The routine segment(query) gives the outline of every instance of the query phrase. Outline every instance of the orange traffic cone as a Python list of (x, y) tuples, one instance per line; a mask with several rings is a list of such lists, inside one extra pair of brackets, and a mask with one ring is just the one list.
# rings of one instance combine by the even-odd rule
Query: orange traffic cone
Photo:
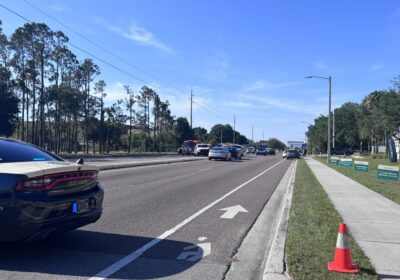
[(353, 264), (350, 251), (350, 246), (347, 234), (346, 224), (340, 223), (338, 231), (338, 235), (335, 252), (334, 261), (328, 262), (328, 270), (346, 273), (359, 273), (359, 267), (357, 264)]

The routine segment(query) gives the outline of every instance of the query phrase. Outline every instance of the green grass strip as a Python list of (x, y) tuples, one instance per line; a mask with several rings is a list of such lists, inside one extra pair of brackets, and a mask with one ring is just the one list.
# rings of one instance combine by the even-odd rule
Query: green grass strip
[[(377, 176), (377, 168), (379, 164), (388, 165), (397, 165), (391, 163), (387, 160), (381, 159), (376, 159), (369, 157), (365, 159), (359, 159), (369, 162), (369, 172), (359, 172), (354, 170), (354, 167), (344, 167), (333, 164), (329, 164), (330, 167), (340, 172), (346, 176), (356, 181), (374, 191), (399, 204), (400, 204), (400, 181), (393, 181), (378, 179)], [(321, 163), (327, 164), (326, 157), (319, 157), (317, 158)]]
[(354, 263), (360, 264), (361, 273), (355, 275), (345, 274), (327, 271), (327, 262), (333, 259), (336, 243), (338, 227), (341, 219), (325, 192), (304, 160), (299, 160), (297, 168), (295, 183), (286, 244), (286, 263), (290, 276), (297, 280), (309, 280), (316, 279), (320, 280), (341, 279), (379, 279), (369, 261), (350, 235), (351, 251)]

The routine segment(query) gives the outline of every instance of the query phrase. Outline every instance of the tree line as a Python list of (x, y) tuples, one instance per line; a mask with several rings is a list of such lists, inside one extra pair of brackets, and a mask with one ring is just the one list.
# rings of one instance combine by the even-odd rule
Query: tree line
[[(360, 103), (346, 103), (332, 112), (332, 127), (334, 126), (335, 135), (334, 139), (336, 147), (350, 148), (354, 150), (367, 151), (377, 153), (379, 145), (385, 145), (386, 138), (392, 136), (396, 137), (400, 124), (400, 75), (391, 82), (391, 87), (387, 90), (380, 90), (372, 92), (365, 96)], [(327, 138), (328, 116), (321, 115), (314, 120), (314, 124), (310, 125), (306, 134), (311, 149), (316, 152), (326, 152), (327, 148)]]
[(136, 94), (129, 85), (124, 85), (125, 97), (110, 105), (106, 104), (105, 99), (107, 95), (106, 82), (99, 78), (102, 70), (89, 57), (81, 61), (68, 47), (69, 38), (62, 31), (53, 31), (44, 23), (28, 23), (17, 29), (8, 37), (3, 33), (0, 20), (0, 135), (9, 136), (29, 142), (57, 153), (69, 153), (81, 151), (88, 153), (90, 148), (93, 152), (107, 153), (111, 150), (165, 151), (174, 149), (187, 139), (196, 139), (200, 141), (218, 142), (222, 131), (224, 142), (231, 142), (234, 136), (237, 142), (243, 144), (247, 143), (247, 138), (239, 133), (234, 134), (231, 125), (215, 125), (209, 133), (203, 127), (190, 128), (186, 118), (177, 118), (171, 113), (169, 100), (162, 100), (159, 94), (149, 86), (144, 86)]

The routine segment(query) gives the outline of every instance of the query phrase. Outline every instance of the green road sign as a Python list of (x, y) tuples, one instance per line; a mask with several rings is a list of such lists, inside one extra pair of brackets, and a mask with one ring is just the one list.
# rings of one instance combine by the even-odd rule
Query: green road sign
[(399, 178), (399, 168), (398, 166), (394, 166), (378, 165), (378, 170), (377, 175), (378, 179), (389, 180), (397, 181)]
[(352, 159), (351, 159), (344, 158), (340, 159), (339, 165), (345, 167), (352, 167)]
[(355, 171), (364, 172), (368, 172), (369, 168), (369, 163), (365, 161), (354, 161), (354, 167)]

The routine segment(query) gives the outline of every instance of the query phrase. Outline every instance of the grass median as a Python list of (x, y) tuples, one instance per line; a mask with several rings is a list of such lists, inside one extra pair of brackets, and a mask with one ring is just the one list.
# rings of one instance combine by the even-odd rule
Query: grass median
[(298, 161), (293, 197), (286, 244), (286, 263), (290, 276), (297, 280), (303, 280), (322, 279), (326, 280), (365, 279), (378, 279), (369, 260), (350, 236), (350, 240), (353, 263), (359, 264), (361, 269), (360, 273), (355, 275), (345, 274), (327, 271), (327, 262), (333, 259), (336, 243), (338, 226), (341, 221), (341, 218), (330, 201), (327, 195), (303, 159)]
[[(355, 171), (353, 167), (345, 167), (334, 164), (329, 164), (330, 167), (340, 172), (346, 176), (356, 181), (374, 191), (399, 204), (400, 204), (400, 186), (399, 181), (391, 181), (379, 179), (377, 177), (377, 168), (379, 164), (386, 165), (395, 165), (397, 164), (390, 163), (389, 160), (381, 159), (375, 159), (370, 157), (358, 160), (369, 162), (369, 172), (363, 172)], [(319, 157), (320, 162), (327, 164), (326, 157)]]

